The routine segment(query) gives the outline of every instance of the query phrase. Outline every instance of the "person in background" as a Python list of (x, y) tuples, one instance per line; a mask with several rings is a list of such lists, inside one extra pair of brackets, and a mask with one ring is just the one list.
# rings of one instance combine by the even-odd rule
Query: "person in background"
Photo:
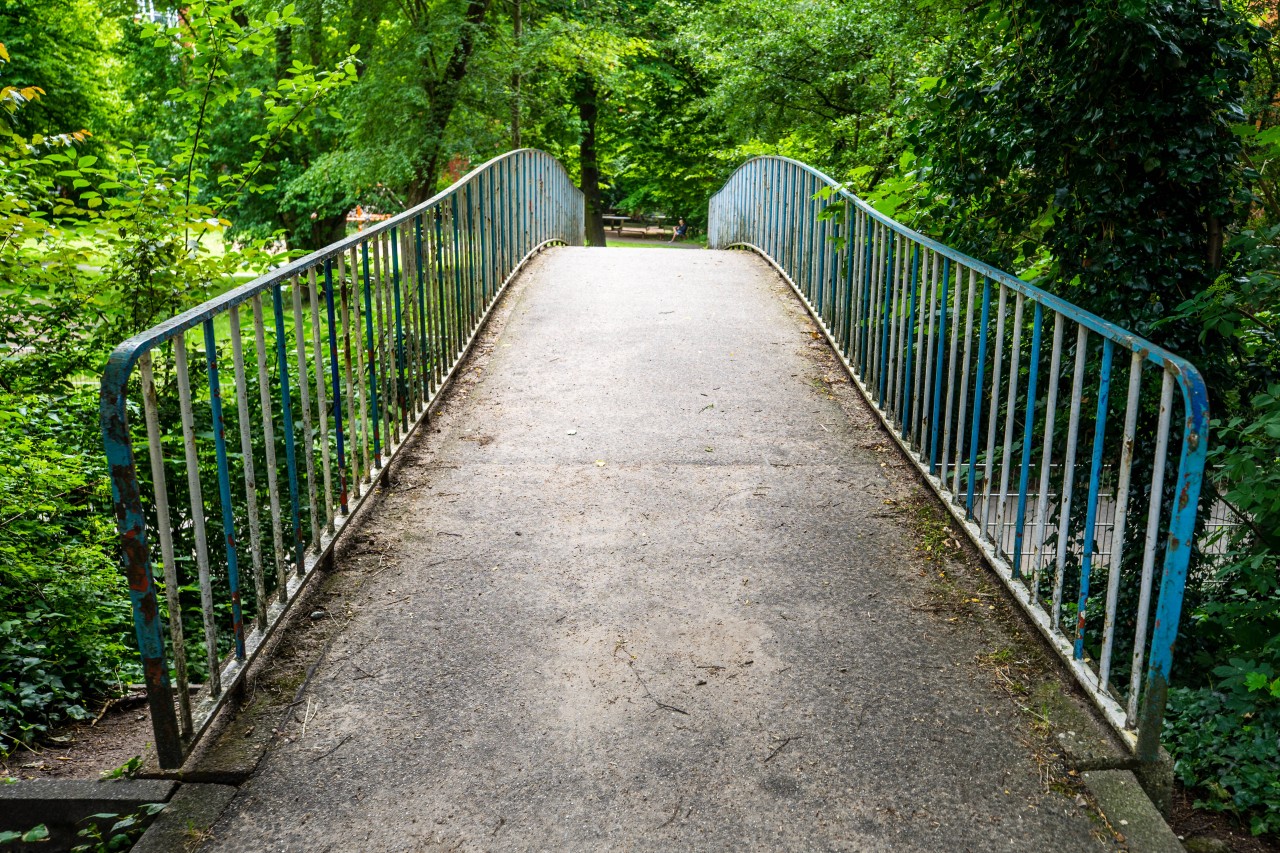
[(687, 234), (688, 226), (685, 219), (682, 216), (678, 221), (671, 238), (668, 242), (674, 242), (678, 239), (684, 238)]

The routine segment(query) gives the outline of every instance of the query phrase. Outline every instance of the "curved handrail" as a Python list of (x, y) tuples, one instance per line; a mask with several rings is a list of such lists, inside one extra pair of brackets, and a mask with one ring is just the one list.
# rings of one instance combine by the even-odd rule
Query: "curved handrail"
[[(334, 542), (450, 380), (508, 283), (531, 257), (551, 244), (583, 245), (583, 199), (561, 163), (542, 151), (524, 148), (495, 157), (421, 204), (215, 297), (121, 343), (109, 357), (101, 381), (100, 419), (159, 759), (166, 769), (179, 766), (287, 612), (316, 567), (331, 554)], [(149, 514), (155, 516), (169, 613), (181, 612), (176, 554), (196, 555), (203, 619), (209, 682), (193, 702), (189, 697), (182, 619), (167, 620), (177, 692), (171, 686), (165, 633), (147, 534)], [(153, 354), (166, 342), (174, 343), (171, 364), (177, 387), (189, 494), (169, 493), (162, 442), (163, 426), (152, 371)], [(145, 509), (128, 416), (128, 388), (137, 367), (154, 495)], [(211, 544), (206, 529), (202, 469), (215, 469), (223, 539)], [(231, 611), (232, 656), (223, 659), (213, 593), (224, 571)], [(206, 392), (191, 383), (185, 333), (203, 330)], [(239, 426), (239, 467), (244, 486), (233, 485), (228, 424)], [(247, 352), (256, 356), (257, 399), (250, 399)], [(262, 497), (270, 498), (270, 541), (262, 532)], [(230, 337), (233, 381), (219, 361)], [(171, 526), (171, 496), (187, 521)], [(252, 311), (251, 335), (241, 329), (241, 308)], [(275, 450), (277, 437), (283, 438), (283, 465)], [(264, 469), (269, 483), (264, 491), (256, 476)], [(245, 615), (252, 609), (256, 624), (246, 629)], [(237, 525), (248, 523), (247, 536), (237, 536)], [(267, 317), (275, 323), (269, 345)]]
[[(746, 247), (766, 257), (797, 291), (877, 414), (1119, 733), (1143, 761), (1155, 761), (1196, 518), (1208, 438), (1208, 397), (1201, 373), (1187, 360), (1025, 281), (927, 237), (886, 216), (817, 169), (787, 157), (761, 156), (743, 163), (711, 199), (709, 233), (712, 248)], [(1139, 588), (1130, 682), (1126, 696), (1111, 676), (1125, 663), (1116, 657), (1118, 590), (1125, 577)], [(1114, 351), (1131, 352), (1124, 429), (1119, 442), (1107, 427)], [(1175, 384), (1181, 392), (1183, 433), (1173, 483), (1164, 476)], [(1139, 524), (1129, 512), (1130, 492), (1140, 498), (1142, 486), (1131, 480), (1137, 457), (1152, 476), (1146, 517)], [(1066, 442), (1055, 424), (1059, 385), (1067, 378), (1063, 358), (1074, 354)], [(1088, 495), (1081, 515), (1073, 504), (1077, 446), (1088, 453)], [(1053, 321), (1051, 380), (1038, 390), (1046, 321)], [(1144, 539), (1140, 579), (1124, 560), (1125, 534)], [(1079, 574), (1075, 616), (1063, 599), (1066, 574)], [(1144, 364), (1162, 375), (1159, 395), (1142, 391)], [(1093, 572), (1107, 575), (1106, 599), (1101, 605), (1088, 586)], [(1149, 613), (1156, 557), (1164, 553), (1154, 620)], [(1088, 630), (1099, 609), (1104, 615), (1097, 661)], [(1096, 412), (1085, 411), (1084, 375), (1098, 384), (1090, 389)], [(1138, 420), (1155, 430), (1154, 447), (1137, 436)], [(1094, 426), (1092, 447), (1078, 434), (1091, 418)], [(1107, 513), (1122, 533), (1103, 539)], [(1115, 475), (1114, 495), (1102, 495), (1103, 481)], [(1063, 342), (1068, 325), (1076, 329), (1075, 344)], [(1030, 343), (1025, 338), (1027, 310), (1033, 314)], [(1046, 601), (1041, 583), (1052, 581), (1052, 601)], [(1035, 563), (1030, 579), (1022, 569), (1023, 561)], [(985, 451), (979, 452), (985, 422)], [(830, 207), (837, 215), (819, 218)]]
[[(211, 315), (244, 303), (273, 283), (298, 274), (365, 242), (370, 238), (402, 226), (427, 210), (436, 208), (442, 202), (454, 196), (497, 164), (524, 154), (544, 156), (561, 171), (565, 180), (572, 184), (570, 176), (562, 163), (545, 152), (530, 148), (521, 148), (499, 155), (474, 168), (457, 181), (425, 201), (359, 232), (295, 260), (208, 300), (161, 323), (151, 329), (129, 338), (117, 346), (108, 359), (113, 363), (128, 354), (127, 363), (132, 364), (144, 349), (169, 340), (177, 333), (197, 326)], [(580, 197), (582, 192), (573, 187)]]

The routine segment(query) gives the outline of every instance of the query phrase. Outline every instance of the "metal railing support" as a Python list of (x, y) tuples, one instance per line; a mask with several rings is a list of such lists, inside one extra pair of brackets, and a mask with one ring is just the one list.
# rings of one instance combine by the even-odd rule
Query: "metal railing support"
[[(796, 291), (881, 420), (1125, 743), (1141, 762), (1156, 762), (1206, 454), (1208, 411), (1204, 380), (1189, 362), (1038, 288), (896, 223), (813, 168), (785, 157), (758, 157), (743, 164), (709, 202), (710, 247), (751, 249), (771, 263)], [(1113, 417), (1113, 370), (1128, 361), (1123, 427)], [(1169, 441), (1180, 430), (1176, 471), (1168, 477)], [(1049, 319), (1053, 328), (1046, 371), (1044, 346)], [(1182, 405), (1173, 407), (1175, 385)]]
[[(161, 768), (178, 768), (245, 673), (379, 478), (422, 422), (509, 282), (528, 259), (549, 244), (583, 245), (582, 197), (559, 162), (542, 152), (524, 148), (491, 160), (425, 203), (230, 291), (123, 343), (111, 355), (102, 378), (100, 419), (111, 476), (117, 523)], [(189, 639), (181, 618), (184, 582), (198, 585), (203, 640)], [(130, 409), (141, 397), (148, 453), (141, 471), (134, 454)], [(207, 513), (204, 484), (216, 478), (218, 513)], [(192, 382), (190, 359), (204, 360), (204, 383)], [(203, 348), (189, 353), (188, 332), (199, 330)], [(251, 582), (241, 583), (246, 562), (245, 533), (251, 558)], [(249, 304), (253, 329), (242, 329), (240, 309)], [(228, 430), (239, 436), (238, 456), (225, 445)], [(203, 653), (189, 662), (187, 643), (203, 645)], [(152, 561), (162, 564), (163, 600)], [(283, 435), (284, 459), (277, 457), (277, 427)], [(256, 372), (246, 371), (246, 350), (252, 350)], [(153, 556), (149, 531), (156, 531), (160, 553)], [(233, 370), (219, 368), (229, 348)], [(187, 687), (198, 680), (204, 684), (193, 697)]]

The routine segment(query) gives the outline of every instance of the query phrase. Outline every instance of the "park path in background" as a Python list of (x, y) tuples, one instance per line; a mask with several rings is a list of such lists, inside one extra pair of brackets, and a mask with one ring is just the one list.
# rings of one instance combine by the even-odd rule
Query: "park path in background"
[(1083, 802), (1046, 791), (1029, 739), (1027, 718), (974, 661), (984, 649), (979, 632), (928, 607), (929, 583), (907, 507), (924, 492), (842, 374), (790, 291), (763, 261), (745, 252), (556, 248), (535, 260), (507, 298), (508, 317), (413, 447), (381, 502), (354, 532), (365, 591), (314, 674), (293, 717), (212, 832), (204, 849), (220, 851), (629, 850), (1068, 851), (1106, 849)]

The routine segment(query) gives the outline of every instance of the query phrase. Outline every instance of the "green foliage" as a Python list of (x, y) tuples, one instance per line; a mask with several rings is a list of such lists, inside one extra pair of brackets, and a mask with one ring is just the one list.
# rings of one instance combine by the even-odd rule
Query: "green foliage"
[(0, 394), (0, 574), (0, 731), (6, 736), (0, 750), (35, 739), (63, 721), (88, 717), (87, 706), (97, 697), (112, 693), (139, 673), (128, 647), (132, 625), (127, 588), (110, 555), (115, 533), (109, 515), (109, 486), (92, 431), (97, 395), (82, 392), (71, 398), (56, 399)]
[(131, 849), (157, 815), (166, 808), (165, 802), (140, 805), (137, 811), (125, 816), (112, 813), (103, 813), (92, 815), (85, 819), (86, 825), (78, 831), (77, 836), (86, 841), (71, 848), (72, 853), (115, 853)]
[(6, 844), (15, 842), (32, 843), (40, 842), (48, 840), (50, 834), (46, 826), (41, 824), (23, 832), (15, 831), (6, 831), (0, 832), (0, 844)]
[(1222, 231), (1240, 214), (1235, 204), (1243, 195), (1239, 140), (1229, 125), (1244, 118), (1241, 83), (1250, 73), (1250, 49), (1258, 31), (1233, 11), (1210, 0), (1183, 3), (1053, 2), (1046, 0), (1009, 0), (991, 5), (984, 25), (1003, 36), (992, 54), (955, 67), (916, 100), (920, 112), (912, 127), (912, 142), (920, 154), (919, 177), (936, 192), (932, 212), (950, 240), (1004, 265), (1030, 253), (1018, 244), (1039, 237), (1053, 261), (1043, 281), (1079, 305), (1183, 354), (1217, 357), (1215, 347), (1198, 346), (1195, 326), (1169, 320), (1174, 308), (1212, 283), (1220, 264)]
[(105, 780), (128, 778), (134, 778), (142, 765), (143, 761), (141, 756), (133, 756), (123, 764), (115, 768), (105, 771), (101, 774), (101, 778)]
[(1280, 677), (1271, 665), (1236, 658), (1213, 670), (1218, 684), (1203, 689), (1177, 688), (1170, 693), (1170, 707), (1165, 726), (1165, 738), (1178, 746), (1174, 772), (1184, 784), (1201, 792), (1196, 806), (1235, 814), (1245, 819), (1254, 834), (1280, 832)]
[(19, 133), (28, 136), (38, 133), (70, 133), (88, 128), (98, 135), (106, 135), (122, 126), (128, 103), (121, 90), (121, 66), (112, 49), (119, 36), (118, 20), (105, 4), (89, 0), (8, 0), (0, 6), (0, 35), (13, 62), (7, 74), (13, 86), (42, 86), (50, 96), (24, 109), (15, 119)]
[(677, 41), (709, 84), (704, 100), (707, 109), (724, 123), (728, 136), (740, 144), (760, 142), (768, 147), (759, 153), (782, 153), (841, 174), (862, 167), (856, 189), (872, 188), (891, 171), (903, 149), (904, 94), (915, 89), (920, 76), (936, 73), (948, 42), (945, 35), (959, 36), (964, 30), (964, 19), (948, 2), (895, 2), (861, 5), (836, 2), (731, 0), (706, 4), (688, 14)]
[[(188, 86), (169, 90), (170, 106), (186, 117), (166, 146), (171, 159), (156, 161), (145, 146), (119, 142), (106, 157), (86, 152), (89, 133), (46, 135), (23, 131), (24, 112), (46, 94), (40, 86), (5, 86), (0, 95), (0, 331), (0, 643), (0, 751), (34, 741), (60, 723), (89, 716), (89, 707), (140, 676), (130, 645), (132, 615), (128, 590), (115, 561), (117, 543), (97, 422), (97, 394), (89, 380), (118, 342), (230, 286), (236, 274), (264, 267), (274, 258), (262, 245), (218, 246), (214, 241), (241, 199), (270, 191), (279, 141), (313, 123), (318, 111), (356, 78), (349, 55), (326, 71), (295, 60), (270, 87), (243, 87), (234, 74), (241, 63), (274, 47), (276, 29), (301, 23), (290, 6), (253, 18), (243, 14), (243, 0), (225, 5), (193, 4), (184, 8), (182, 29), (147, 23), (144, 34), (170, 58), (184, 56)], [(247, 137), (245, 157), (232, 168), (212, 168), (206, 110), (248, 106), (260, 117)], [(9, 54), (0, 46), (0, 66)]]
[[(924, 78), (912, 100), (911, 151), (876, 200), (972, 254), (1030, 276), (1075, 303), (1187, 357), (1205, 373), (1216, 421), (1203, 509), (1222, 498), (1235, 508), (1242, 522), (1217, 544), (1224, 554), (1201, 558), (1189, 577), (1175, 678), (1167, 740), (1184, 783), (1204, 793), (1206, 806), (1247, 814), (1256, 832), (1271, 831), (1277, 784), (1277, 713), (1270, 687), (1280, 660), (1280, 598), (1276, 571), (1280, 492), (1280, 390), (1274, 320), (1279, 298), (1275, 227), (1250, 191), (1251, 180), (1268, 206), (1271, 193), (1256, 164), (1270, 165), (1277, 134), (1265, 129), (1275, 92), (1274, 80), (1252, 125), (1244, 125), (1255, 58), (1271, 47), (1239, 7), (1203, 0), (1187, 3), (1000, 0), (986, 5), (973, 49), (962, 52), (938, 79)], [(1139, 412), (1139, 434), (1151, 434), (1155, 412)]]

